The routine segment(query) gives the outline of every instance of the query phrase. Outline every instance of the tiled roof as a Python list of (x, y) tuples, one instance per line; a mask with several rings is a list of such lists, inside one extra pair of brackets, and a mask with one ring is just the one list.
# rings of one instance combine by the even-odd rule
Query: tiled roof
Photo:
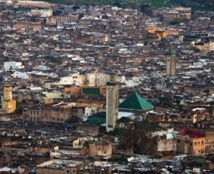
[(154, 106), (144, 99), (139, 95), (136, 93), (132, 93), (127, 99), (120, 104), (119, 105), (119, 109), (131, 110), (142, 111), (152, 109), (154, 108)]
[(106, 121), (106, 113), (104, 112), (101, 112), (97, 113), (89, 117), (88, 119), (85, 123), (89, 125), (99, 125), (99, 126), (105, 123)]
[(82, 94), (89, 95), (100, 95), (101, 93), (100, 92), (100, 88), (96, 87), (85, 87), (83, 88), (82, 89)]

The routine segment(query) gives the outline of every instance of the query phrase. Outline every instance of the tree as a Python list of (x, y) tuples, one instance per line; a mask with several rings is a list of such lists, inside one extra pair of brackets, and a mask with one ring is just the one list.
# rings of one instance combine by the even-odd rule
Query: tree
[(120, 148), (122, 149), (126, 149), (132, 147), (133, 147), (134, 151), (134, 153), (149, 155), (155, 155), (156, 153), (156, 145), (157, 141), (156, 138), (151, 136), (151, 134), (149, 134), (149, 123), (147, 122), (135, 122), (133, 126), (131, 128), (124, 130), (123, 134), (119, 137), (120, 141)]
[(120, 2), (114, 2), (112, 5), (114, 6), (121, 7), (121, 6)]
[(145, 13), (146, 9), (150, 8), (150, 5), (148, 4), (141, 4), (140, 7), (140, 11), (144, 13)]
[(71, 8), (75, 11), (81, 7), (79, 5), (75, 5)]

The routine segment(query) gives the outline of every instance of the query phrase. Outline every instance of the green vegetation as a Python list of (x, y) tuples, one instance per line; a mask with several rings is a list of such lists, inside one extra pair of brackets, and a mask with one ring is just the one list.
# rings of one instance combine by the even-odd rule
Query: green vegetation
[(173, 19), (170, 23), (170, 25), (177, 25), (181, 23), (186, 22), (189, 20), (187, 19)]
[(80, 119), (78, 117), (74, 116), (73, 116), (67, 120), (66, 119), (66, 123), (78, 123)]
[(99, 132), (105, 134), (113, 136), (118, 136), (123, 134), (123, 130), (118, 128), (114, 128), (116, 129), (114, 131), (106, 132), (106, 127), (102, 127), (102, 125), (99, 129)]
[(47, 59), (48, 59), (53, 63), (61, 64), (62, 62), (59, 58), (52, 56), (48, 56)]
[(15, 110), (15, 113), (18, 114), (22, 114), (22, 108), (19, 108)]
[(119, 157), (113, 157), (108, 160), (111, 162), (128, 162), (126, 157), (122, 156), (117, 156)]
[(187, 7), (191, 7), (193, 11), (213, 11), (214, 9), (214, 1), (212, 0), (44, 0), (51, 3), (67, 4), (78, 5), (112, 5), (120, 7), (127, 7), (137, 9), (141, 9), (142, 11), (142, 5), (143, 5), (147, 4), (149, 8), (150, 7), (156, 7), (154, 8), (167, 7), (180, 6)]
[(95, 114), (94, 114), (88, 118), (88, 119), (85, 123), (85, 124), (94, 125), (99, 125), (99, 126), (105, 123), (106, 121), (106, 113), (104, 112), (99, 112)]
[(141, 122), (135, 122), (134, 127), (124, 130), (120, 137), (119, 136), (120, 142), (120, 148), (123, 149), (128, 149), (131, 147), (133, 147), (135, 152), (142, 154), (149, 155), (155, 155), (156, 153), (156, 145), (157, 141), (155, 137), (153, 137), (148, 133), (152, 130), (156, 130), (154, 129), (159, 128), (159, 125), (155, 123)]
[(14, 9), (16, 10), (14, 11), (31, 11), (31, 8), (27, 7), (19, 7)]

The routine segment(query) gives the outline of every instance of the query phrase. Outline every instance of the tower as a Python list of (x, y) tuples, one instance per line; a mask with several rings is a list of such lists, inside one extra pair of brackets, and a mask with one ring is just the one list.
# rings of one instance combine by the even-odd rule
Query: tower
[(13, 113), (16, 109), (16, 102), (17, 101), (13, 100), (12, 95), (12, 86), (10, 85), (4, 85), (4, 91), (2, 105), (2, 109), (6, 111), (6, 113)]
[(118, 118), (118, 113), (119, 95), (119, 86), (117, 82), (116, 81), (116, 75), (114, 74), (110, 74), (110, 81), (106, 83), (107, 90), (106, 101), (106, 130), (107, 132), (112, 131), (115, 129), (116, 122)]
[(175, 76), (176, 74), (176, 60), (175, 53), (174, 53), (172, 48), (170, 46), (169, 50), (166, 55), (166, 75), (169, 76)]

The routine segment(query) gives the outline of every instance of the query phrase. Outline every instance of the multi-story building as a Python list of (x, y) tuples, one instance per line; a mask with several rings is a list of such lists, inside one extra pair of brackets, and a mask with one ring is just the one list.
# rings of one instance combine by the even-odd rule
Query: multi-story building
[(206, 141), (205, 135), (204, 133), (199, 131), (200, 130), (194, 130), (188, 129), (183, 131), (182, 131), (177, 134), (176, 137), (176, 151), (180, 153), (189, 154), (197, 156), (200, 156), (205, 155), (205, 139)]
[(106, 83), (107, 88), (106, 103), (106, 130), (107, 132), (112, 131), (115, 129), (116, 123), (118, 117), (118, 113), (119, 95), (119, 86), (116, 81), (116, 76), (115, 74), (111, 74), (110, 77), (110, 81)]
[(43, 10), (36, 9), (32, 9), (31, 12), (31, 14), (35, 16), (48, 17), (53, 16), (53, 10), (51, 9), (41, 9)]
[(64, 173), (71, 174), (76, 174), (80, 173), (80, 170), (83, 166), (83, 162), (79, 161), (67, 160), (56, 159), (58, 160), (53, 160), (47, 161), (41, 164), (37, 165), (36, 169), (38, 174), (66, 174)]
[[(76, 73), (66, 77), (61, 78), (60, 81), (55, 84), (58, 85), (70, 85), (74, 84), (78, 86), (93, 86), (91, 87), (98, 86), (105, 86), (106, 84), (110, 79), (110, 74), (100, 73), (96, 71), (95, 72), (83, 74)], [(117, 76), (116, 79), (116, 81), (123, 83), (125, 83), (125, 76)]]
[(168, 36), (170, 36), (179, 35), (179, 31), (175, 29), (167, 28), (157, 28), (153, 26), (150, 26), (147, 31), (149, 33), (156, 34), (156, 37), (157, 35), (159, 41), (167, 37)]
[(214, 37), (212, 36), (205, 36), (207, 37), (203, 37), (197, 41), (196, 42), (194, 41), (191, 43), (192, 45), (204, 52), (209, 52), (214, 50)]
[(24, 69), (24, 65), (23, 67), (22, 62), (19, 62), (12, 61), (8, 62), (4, 62), (4, 71), (9, 71), (13, 70)]
[(72, 116), (72, 110), (73, 104), (66, 104), (60, 103), (62, 104), (55, 104), (57, 105), (39, 107), (31, 108), (27, 108), (23, 109), (23, 118), (24, 120), (33, 121), (38, 122), (36, 121), (47, 122), (57, 122), (62, 123), (71, 118)]
[(75, 15), (70, 14), (68, 15), (54, 16), (47, 17), (46, 20), (46, 24), (49, 25), (55, 25), (59, 23), (70, 22), (75, 22), (77, 18), (77, 16)]

